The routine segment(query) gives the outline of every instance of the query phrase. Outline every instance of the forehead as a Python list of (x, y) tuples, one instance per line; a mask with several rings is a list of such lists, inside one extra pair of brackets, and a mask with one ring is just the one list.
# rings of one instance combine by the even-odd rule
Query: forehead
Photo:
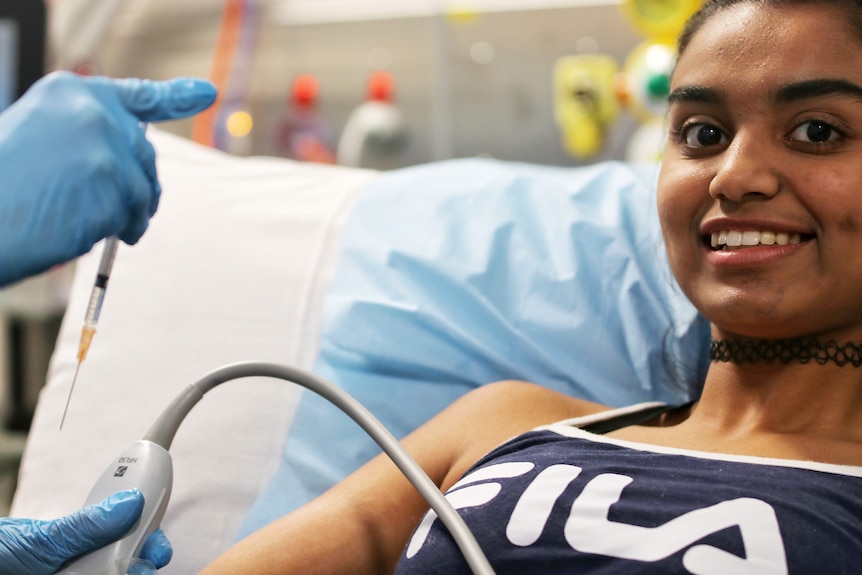
[(711, 17), (693, 37), (678, 62), (672, 78), (672, 85), (722, 82), (730, 86), (765, 87), (777, 84), (804, 80), (808, 78), (830, 76), (862, 81), (862, 43), (849, 22), (844, 10), (827, 2), (800, 3), (775, 5), (752, 2), (743, 2), (721, 10)]

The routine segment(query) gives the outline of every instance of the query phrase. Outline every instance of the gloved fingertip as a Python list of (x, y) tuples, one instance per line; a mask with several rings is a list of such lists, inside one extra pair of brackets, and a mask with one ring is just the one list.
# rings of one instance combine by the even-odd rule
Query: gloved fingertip
[(128, 490), (120, 491), (102, 500), (104, 504), (111, 507), (133, 501), (143, 504), (144, 498), (143, 494), (137, 489), (130, 489)]
[(156, 176), (155, 183), (153, 189), (152, 196), (152, 200), (149, 205), (148, 215), (151, 219), (156, 212), (159, 204), (162, 191), (161, 185)]
[(174, 107), (177, 112), (194, 113), (204, 110), (214, 103), (218, 95), (217, 90), (214, 84), (207, 80), (199, 78), (177, 78), (169, 81)]
[(140, 554), (141, 558), (152, 562), (157, 568), (161, 568), (168, 564), (172, 558), (173, 553), (173, 549), (169, 540), (162, 530), (158, 529), (151, 535), (146, 540)]
[(182, 77), (164, 81), (143, 80), (134, 78), (115, 80), (114, 84), (125, 107), (141, 121), (146, 122), (179, 119), (195, 114), (211, 106), (217, 98), (217, 90), (212, 83), (204, 79), (188, 77)]
[(128, 245), (135, 245), (141, 238), (147, 229), (149, 221), (149, 217), (139, 217), (134, 221), (129, 223), (123, 231), (118, 234), (119, 239)]
[(142, 493), (136, 489), (121, 491), (110, 496), (105, 499), (96, 506), (100, 508), (114, 520), (110, 522), (118, 527), (128, 524), (129, 526), (136, 521), (142, 510), (144, 505), (144, 497)]

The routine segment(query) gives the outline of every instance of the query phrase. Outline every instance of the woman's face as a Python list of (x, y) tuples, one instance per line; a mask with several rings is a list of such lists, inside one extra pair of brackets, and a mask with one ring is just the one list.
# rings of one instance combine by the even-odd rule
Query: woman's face
[(839, 341), (862, 340), (862, 44), (840, 10), (825, 3), (770, 7), (745, 2), (719, 11), (698, 31), (679, 60), (672, 79), (668, 142), (659, 182), (658, 207), (672, 269), (687, 296), (713, 322), (716, 337), (784, 338), (810, 336)]

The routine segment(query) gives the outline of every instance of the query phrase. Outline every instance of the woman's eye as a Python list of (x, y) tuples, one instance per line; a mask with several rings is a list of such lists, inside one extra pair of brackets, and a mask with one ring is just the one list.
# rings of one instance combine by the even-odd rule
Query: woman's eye
[(712, 125), (703, 123), (695, 123), (684, 127), (681, 131), (681, 140), (687, 146), (693, 148), (699, 148), (718, 145), (723, 143), (725, 137), (722, 131), (718, 128)]
[(814, 143), (823, 143), (832, 141), (841, 137), (842, 135), (839, 131), (829, 124), (823, 121), (814, 120), (805, 122), (796, 127), (790, 135), (791, 140)]

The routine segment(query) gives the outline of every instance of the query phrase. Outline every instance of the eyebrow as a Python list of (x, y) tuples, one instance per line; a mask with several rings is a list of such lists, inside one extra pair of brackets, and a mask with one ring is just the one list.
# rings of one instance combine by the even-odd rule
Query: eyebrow
[(672, 104), (685, 102), (696, 103), (704, 103), (713, 104), (723, 102), (723, 97), (716, 91), (710, 88), (702, 86), (690, 85), (692, 86), (683, 86), (672, 91), (668, 97), (668, 102)]
[[(812, 98), (828, 96), (850, 96), (862, 101), (862, 87), (847, 80), (823, 78), (825, 79), (814, 79), (788, 84), (778, 89), (773, 99), (778, 103), (787, 103)], [(720, 92), (706, 86), (689, 85), (675, 89), (668, 97), (668, 103), (692, 103), (715, 104), (723, 102), (724, 98)]]
[(780, 103), (785, 103), (817, 97), (846, 95), (862, 100), (862, 87), (843, 79), (814, 79), (790, 84), (780, 88), (776, 93), (775, 100)]

